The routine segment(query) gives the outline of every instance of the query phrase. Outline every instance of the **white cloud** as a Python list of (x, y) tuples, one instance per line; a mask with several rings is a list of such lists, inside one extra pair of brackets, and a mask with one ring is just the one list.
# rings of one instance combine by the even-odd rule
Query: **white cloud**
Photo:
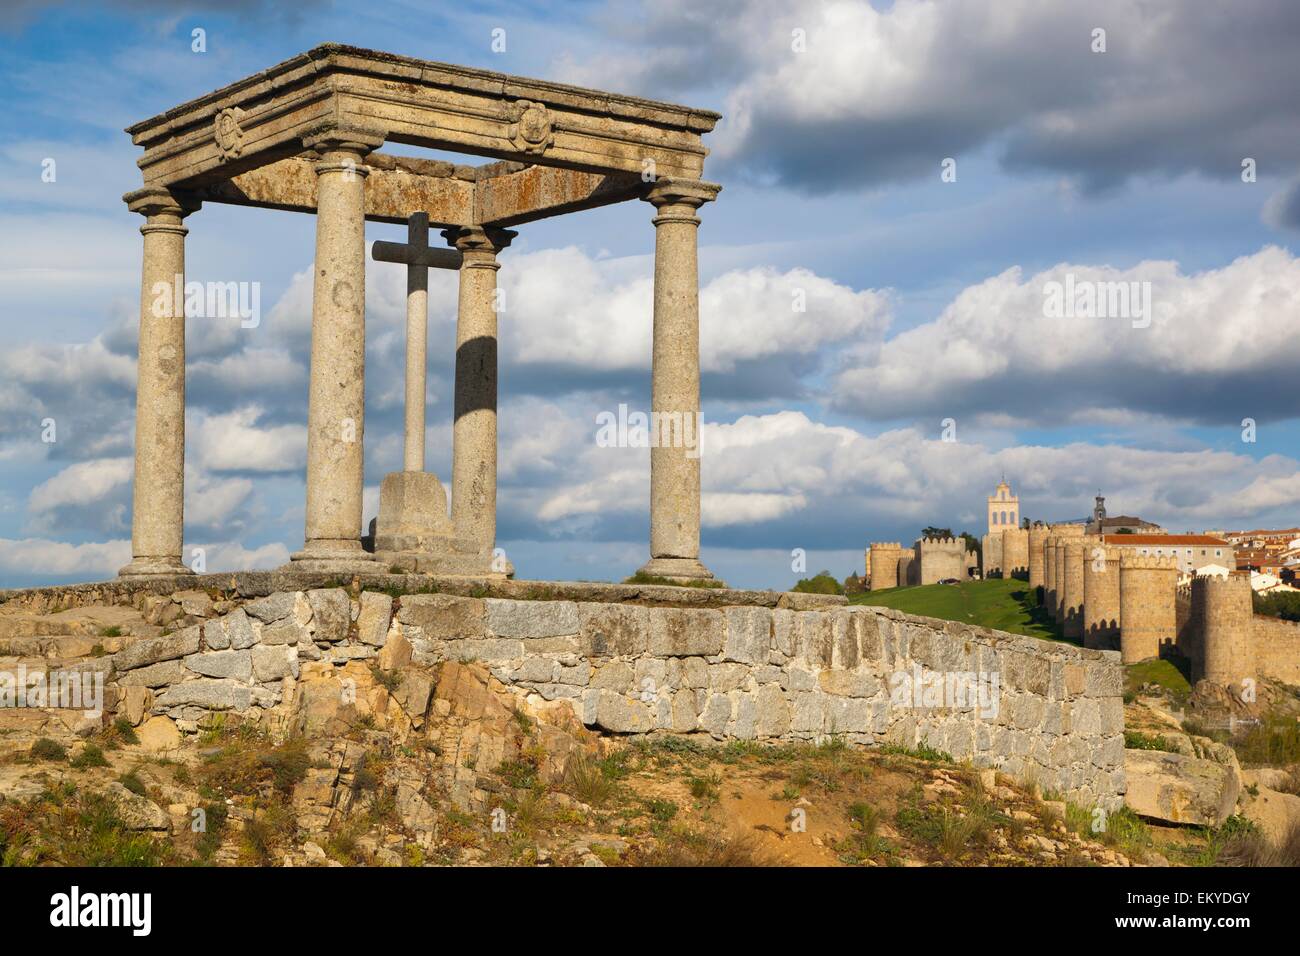
[(32, 538), (22, 539), (0, 539), (0, 571), (13, 575), (58, 577), (77, 576), (88, 580), (105, 579), (115, 576), (118, 570), (131, 561), (131, 543), (126, 539), (75, 544)]
[(42, 514), (68, 505), (83, 506), (95, 504), (117, 493), (131, 482), (134, 464), (131, 458), (114, 458), (79, 462), (65, 468), (33, 489), (28, 499), (28, 510), (33, 514)]
[(254, 404), (226, 414), (207, 415), (195, 412), (193, 426), (186, 425), (193, 437), (192, 448), (198, 465), (204, 469), (216, 471), (291, 472), (305, 468), (307, 433), (306, 425), (290, 425), (259, 427), (257, 423), (265, 412)]
[[(1003, 423), (1102, 422), (1120, 416), (1159, 415), (1169, 419), (1230, 421), (1248, 413), (1261, 420), (1280, 412), (1287, 416), (1300, 392), (1293, 371), (1300, 361), (1300, 262), (1283, 248), (1267, 247), (1219, 268), (1187, 275), (1172, 261), (1143, 261), (1128, 269), (1063, 263), (1027, 278), (1016, 267), (963, 290), (935, 320), (897, 334), (881, 347), (851, 351), (833, 389), (836, 406), (878, 419), (948, 416), (1002, 416)], [(1067, 281), (1068, 276), (1076, 283), (1150, 282), (1153, 315), (1148, 328), (1127, 318), (1048, 318), (1044, 309), (1046, 283)]]

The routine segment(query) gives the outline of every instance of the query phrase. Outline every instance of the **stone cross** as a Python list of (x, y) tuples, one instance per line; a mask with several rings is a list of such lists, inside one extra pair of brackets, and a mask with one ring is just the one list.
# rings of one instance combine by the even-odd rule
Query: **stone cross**
[(407, 244), (377, 241), (372, 244), (372, 257), (377, 261), (407, 264), (407, 303), (404, 471), (425, 471), (425, 423), (428, 268), (460, 269), (462, 261), (462, 254), (454, 249), (428, 247), (429, 218), (426, 212), (415, 212), (409, 218)]

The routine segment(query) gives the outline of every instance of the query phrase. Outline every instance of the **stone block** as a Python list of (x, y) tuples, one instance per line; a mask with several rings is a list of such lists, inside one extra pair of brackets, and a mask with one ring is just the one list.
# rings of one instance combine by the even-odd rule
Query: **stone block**
[(366, 644), (382, 648), (387, 638), (392, 616), (393, 599), (385, 594), (367, 591), (362, 593), (357, 623), (358, 639)]
[(579, 653), (587, 657), (637, 656), (648, 652), (651, 609), (641, 606), (585, 602), (577, 605), (580, 623), (579, 636)]
[(485, 603), (487, 630), (494, 636), (507, 638), (530, 639), (578, 634), (580, 630), (577, 605), (570, 601), (542, 601), (487, 599)]
[(269, 624), (285, 620), (293, 615), (300, 592), (278, 592), (250, 602), (244, 605), (245, 612), (250, 616), (264, 623)]
[(785, 695), (776, 684), (765, 684), (760, 687), (754, 696), (755, 706), (755, 736), (761, 738), (778, 738), (787, 734), (791, 726), (791, 708)]
[(732, 716), (732, 701), (730, 697), (724, 694), (710, 693), (699, 717), (699, 726), (713, 736), (720, 738), (724, 736)]
[(634, 673), (632, 665), (626, 662), (615, 660), (595, 668), (590, 680), (590, 686), (594, 688), (611, 691), (620, 694), (626, 694), (631, 693), (633, 687)]
[(199, 651), (200, 629), (198, 624), (168, 635), (140, 640), (128, 646), (113, 656), (113, 667), (119, 673), (163, 661), (176, 659)]
[(229, 640), (229, 648), (235, 650), (244, 650), (259, 642), (261, 623), (251, 620), (242, 608), (222, 617), (222, 624), (225, 634)]
[(724, 645), (725, 632), (723, 616), (718, 610), (707, 609), (655, 608), (650, 612), (649, 653), (659, 657), (712, 656), (720, 654)]
[(438, 551), (446, 548), (448, 539), (454, 535), (454, 529), (448, 513), (446, 490), (434, 473), (421, 471), (402, 471), (385, 475), (381, 482), (379, 510), (375, 526), (375, 546), (379, 551)]
[(606, 690), (599, 690), (596, 702), (595, 724), (608, 731), (616, 733), (646, 733), (656, 728), (655, 712), (645, 703), (633, 700), (621, 694)]
[(119, 676), (117, 682), (121, 688), (155, 688), (179, 682), (187, 675), (185, 667), (180, 660), (170, 660), (131, 670)]
[(352, 621), (351, 602), (347, 592), (341, 588), (311, 590), (307, 592), (307, 599), (311, 607), (314, 627), (314, 637), (317, 642), (338, 643), (348, 638)]
[(297, 678), (299, 671), (297, 646), (285, 645), (283, 646), (257, 646), (252, 649), (251, 662), (253, 675), (260, 682), (277, 680), (287, 677)]
[(765, 608), (753, 607), (729, 607), (722, 610), (725, 626), (725, 639), (722, 654), (724, 660), (753, 665), (766, 663), (772, 640), (772, 612)]
[(228, 650), (212, 651), (190, 655), (184, 659), (185, 666), (192, 672), (205, 676), (219, 678), (227, 678), (246, 681), (251, 677), (253, 669), (252, 653), (249, 649), (237, 650)]
[(402, 624), (421, 628), (427, 638), (434, 641), (443, 640), (479, 639), (487, 636), (485, 620), (485, 603), (483, 599), (440, 594), (403, 595), (397, 614), (397, 620)]
[(205, 622), (202, 626), (203, 646), (210, 650), (222, 650), (230, 648), (230, 639), (220, 618)]
[(310, 629), (306, 626), (297, 623), (290, 618), (270, 625), (264, 625), (261, 635), (260, 643), (265, 646), (300, 645), (305, 645), (313, 643)]
[(247, 710), (251, 703), (251, 688), (246, 684), (227, 679), (200, 678), (169, 687), (156, 697), (155, 706), (166, 708), (194, 705), (209, 710)]

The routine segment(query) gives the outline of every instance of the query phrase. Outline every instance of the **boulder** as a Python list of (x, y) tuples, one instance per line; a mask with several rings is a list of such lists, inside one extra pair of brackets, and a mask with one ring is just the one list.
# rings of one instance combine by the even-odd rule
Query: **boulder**
[(1239, 779), (1231, 766), (1217, 762), (1163, 751), (1125, 750), (1124, 767), (1127, 780), (1126, 805), (1139, 815), (1172, 823), (1218, 826), (1234, 812), (1240, 790)]
[(180, 747), (183, 738), (176, 724), (169, 718), (161, 715), (152, 717), (143, 723), (137, 730), (139, 745), (145, 751), (159, 753), (170, 751)]
[(166, 811), (149, 800), (132, 792), (118, 782), (111, 782), (104, 790), (115, 802), (118, 814), (127, 828), (135, 830), (166, 831), (170, 826), (170, 819)]

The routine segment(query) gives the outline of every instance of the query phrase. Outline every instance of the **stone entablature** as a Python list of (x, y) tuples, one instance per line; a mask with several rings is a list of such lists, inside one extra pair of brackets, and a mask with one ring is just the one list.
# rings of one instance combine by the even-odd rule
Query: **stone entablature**
[(200, 184), (215, 172), (217, 180), (300, 152), (299, 140), (325, 125), (362, 126), (386, 140), (435, 149), (575, 168), (644, 173), (649, 159), (660, 177), (700, 178), (706, 151), (699, 138), (714, 128), (721, 115), (706, 110), (336, 44), (326, 44), (127, 128), (135, 144), (145, 149), (140, 164), (146, 184), (155, 187)]
[[(399, 594), (326, 587), (221, 601), (211, 616), (157, 637), (138, 640), (95, 665), (107, 671), (110, 702), (136, 722), (150, 714), (169, 717), (184, 731), (197, 731), (213, 712), (234, 711), (279, 726), (302, 681), (326, 669), (375, 660), (385, 668), (473, 659), (486, 664), (496, 678), (541, 700), (566, 702), (583, 723), (609, 733), (702, 733), (716, 740), (823, 740), (835, 736), (855, 745), (926, 745), (1056, 791), (1085, 806), (1119, 807), (1124, 789), (1122, 671), (1117, 655), (868, 607), (787, 608), (738, 605), (684, 607), (562, 600), (517, 600), (443, 594)], [(951, 696), (962, 683), (986, 695), (967, 699)]]

